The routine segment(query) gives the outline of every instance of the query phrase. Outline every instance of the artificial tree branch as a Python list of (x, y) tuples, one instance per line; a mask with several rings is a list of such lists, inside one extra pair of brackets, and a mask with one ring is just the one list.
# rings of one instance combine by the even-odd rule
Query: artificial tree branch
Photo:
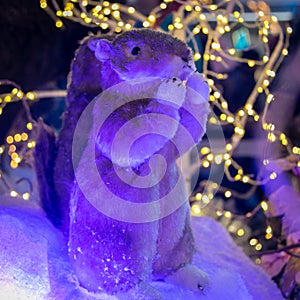
[(285, 252), (290, 255), (294, 257), (296, 257), (300, 259), (300, 256), (293, 254), (288, 250), (299, 248), (300, 248), (300, 243), (296, 243), (298, 244), (289, 245), (278, 249), (273, 250), (269, 250), (258, 253), (252, 254), (248, 256), (253, 257), (261, 257), (265, 255), (275, 254), (276, 253)]

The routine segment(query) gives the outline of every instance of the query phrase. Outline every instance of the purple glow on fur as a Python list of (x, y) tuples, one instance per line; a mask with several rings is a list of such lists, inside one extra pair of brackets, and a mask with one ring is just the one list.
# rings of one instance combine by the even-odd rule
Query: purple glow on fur
[[(73, 160), (78, 185), (74, 186), (71, 203), (69, 247), (70, 258), (81, 285), (91, 291), (97, 292), (103, 288), (109, 293), (114, 293), (132, 288), (139, 282), (149, 282), (154, 278), (162, 279), (184, 265), (190, 263), (195, 250), (193, 236), (190, 226), (190, 214), (184, 182), (176, 164), (176, 159), (198, 143), (204, 134), (208, 107), (208, 89), (201, 76), (195, 73), (190, 51), (184, 43), (167, 35), (147, 30), (140, 30), (120, 35), (113, 42), (97, 39), (89, 41), (89, 47), (100, 62), (109, 64), (119, 77), (119, 81), (107, 88), (88, 105), (80, 117), (75, 131), (73, 143)], [(130, 57), (131, 48), (138, 46), (141, 50), (137, 56)]]

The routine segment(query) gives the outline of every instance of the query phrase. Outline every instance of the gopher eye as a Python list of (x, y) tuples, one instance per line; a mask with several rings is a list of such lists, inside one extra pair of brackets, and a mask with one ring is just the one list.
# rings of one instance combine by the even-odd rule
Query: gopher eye
[(140, 53), (141, 49), (140, 48), (136, 46), (136, 47), (133, 48), (131, 52), (132, 55), (136, 56)]

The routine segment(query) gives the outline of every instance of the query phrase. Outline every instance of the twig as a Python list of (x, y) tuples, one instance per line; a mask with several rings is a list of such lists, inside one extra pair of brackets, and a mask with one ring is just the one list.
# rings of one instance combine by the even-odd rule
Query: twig
[[(295, 244), (284, 247), (278, 249), (265, 251), (260, 253), (257, 253), (249, 255), (251, 257), (260, 257), (266, 255), (274, 254), (276, 253), (285, 252), (289, 254), (289, 250), (297, 248), (300, 248), (300, 243), (296, 243), (298, 244)], [(300, 258), (299, 256), (298, 258)]]

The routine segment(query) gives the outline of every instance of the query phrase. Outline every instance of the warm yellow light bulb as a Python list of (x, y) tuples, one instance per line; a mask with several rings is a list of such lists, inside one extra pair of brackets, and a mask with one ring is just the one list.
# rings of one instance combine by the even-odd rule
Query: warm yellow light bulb
[(263, 88), (262, 87), (258, 87), (257, 89), (258, 93), (263, 93)]
[(266, 233), (272, 233), (272, 229), (271, 226), (268, 225), (266, 229)]
[(120, 12), (118, 11), (113, 11), (112, 14), (114, 18), (119, 19), (120, 17)]
[(211, 162), (212, 160), (213, 162), (214, 156), (212, 153), (209, 153), (206, 158), (207, 158), (207, 160)]
[(193, 204), (191, 209), (193, 214), (196, 215), (200, 215), (201, 213), (201, 209), (199, 205), (197, 204)]
[(237, 125), (234, 129), (234, 132), (239, 135), (242, 136), (244, 135), (245, 131), (244, 129), (238, 126)]
[(221, 48), (220, 44), (217, 42), (213, 42), (211, 46), (213, 50), (220, 50)]
[(206, 155), (206, 154), (210, 153), (210, 148), (205, 146), (201, 148), (200, 152), (202, 155)]
[(167, 8), (167, 5), (165, 3), (161, 3), (160, 6), (161, 9), (163, 10)]
[(135, 13), (135, 8), (133, 7), (129, 7), (128, 9), (128, 13), (133, 14)]
[[(147, 28), (150, 27), (150, 22), (146, 20), (146, 21), (143, 22), (143, 27)], [(170, 30), (170, 29), (169, 28), (169, 30)]]
[(201, 201), (205, 204), (209, 204), (210, 200), (208, 196), (209, 195), (203, 195), (201, 200), (203, 200)]
[[(61, 20), (57, 20), (55, 24), (57, 28), (61, 28), (63, 26), (63, 22)], [(29, 98), (28, 97), (28, 99), (29, 99)], [(31, 99), (30, 98), (30, 100), (31, 100)], [(32, 100), (33, 100), (33, 99), (32, 98)]]
[(236, 50), (234, 48), (230, 48), (229, 50), (228, 48), (228, 52), (230, 55), (234, 55), (236, 52)]
[(19, 155), (15, 152), (11, 154), (11, 157), (14, 161), (18, 156)]
[(268, 104), (271, 103), (274, 99), (274, 95), (272, 94), (268, 94), (267, 99), (266, 97), (266, 101)]
[(255, 65), (255, 61), (251, 60), (248, 60), (248, 66), (250, 67), (254, 67)]
[(229, 219), (230, 218), (232, 217), (232, 213), (229, 211), (225, 211), (224, 213), (224, 217)]
[[(215, 91), (214, 93), (214, 97), (217, 99), (219, 99), (221, 97), (221, 93), (219, 91)], [(225, 101), (223, 101), (221, 105), (224, 109), (227, 109), (228, 107), (228, 103)]]
[(256, 258), (255, 261), (256, 264), (259, 265), (261, 264), (261, 258)]
[(197, 61), (201, 58), (201, 54), (197, 52), (194, 54), (194, 60)]
[(16, 142), (20, 142), (21, 140), (21, 135), (20, 134), (16, 134), (14, 135), (14, 139)]
[(239, 18), (240, 17), (240, 13), (238, 11), (234, 11), (233, 14), (233, 15), (235, 18)]
[(250, 238), (249, 244), (252, 246), (254, 246), (258, 244), (258, 240), (256, 238), (252, 238), (251, 240)]
[(268, 35), (268, 31), (267, 28), (263, 28), (262, 30), (262, 34), (267, 35)]
[(7, 136), (6, 141), (8, 144), (12, 144), (14, 140), (12, 136)]
[(227, 117), (227, 115), (223, 113), (220, 115), (220, 120), (225, 121), (226, 121)]
[(44, 2), (42, 2), (41, 0), (40, 7), (43, 9), (47, 8), (48, 4), (47, 6), (47, 2), (42, 1)]
[(27, 143), (27, 147), (30, 149), (35, 147), (35, 141), (32, 141)]
[(226, 198), (230, 198), (232, 195), (231, 191), (227, 190), (228, 191), (225, 191), (224, 195)]
[(223, 156), (224, 160), (226, 160), (230, 159), (230, 154), (229, 153), (225, 153)]
[(215, 124), (213, 125), (217, 124), (217, 119), (216, 118), (212, 116), (212, 117), (209, 118), (209, 123), (211, 124)]
[(10, 166), (12, 169), (16, 169), (18, 167), (18, 163), (14, 160), (11, 160), (10, 165)]
[(18, 193), (14, 190), (13, 189), (10, 193), (10, 196), (13, 197), (17, 197), (18, 195)]
[(292, 152), (295, 154), (299, 154), (300, 156), (300, 148), (296, 146), (295, 146), (292, 148)]
[(263, 246), (262, 248), (262, 244), (258, 243), (255, 247), (256, 250), (258, 251), (262, 250)]
[(226, 148), (227, 151), (231, 151), (232, 149), (232, 144), (226, 144), (225, 148)]
[(205, 21), (206, 20), (206, 16), (204, 14), (200, 14), (199, 17), (199, 18), (201, 21)]
[(225, 32), (225, 28), (223, 27), (218, 27), (218, 29), (217, 29), (220, 34), (224, 34)]
[(228, 168), (232, 163), (231, 159), (227, 159), (225, 162), (225, 164)]
[(183, 24), (181, 23), (176, 23), (178, 22), (174, 23), (174, 27), (179, 30), (183, 28)]
[(200, 28), (201, 27), (198, 26), (194, 27), (192, 31), (194, 33), (192, 34), (196, 34), (195, 35), (200, 33)]
[(106, 23), (102, 23), (101, 22), (100, 27), (104, 30), (108, 29), (109, 25)]
[(15, 163), (19, 164), (21, 162), (21, 158), (19, 157), (17, 157), (14, 159)]
[(156, 17), (153, 15), (149, 15), (148, 20), (151, 22), (155, 22), (156, 21)]
[(22, 198), (25, 200), (29, 200), (30, 196), (31, 195), (27, 192), (25, 193), (23, 193)]
[(267, 233), (265, 236), (266, 240), (270, 240), (273, 236), (272, 233)]
[(262, 58), (264, 63), (267, 63), (269, 61), (269, 57), (266, 55), (264, 55), (263, 58)]
[(226, 32), (230, 32), (231, 30), (230, 26), (228, 25), (227, 24), (224, 28)]
[(103, 14), (107, 16), (108, 15), (110, 15), (111, 11), (109, 8), (105, 8), (103, 11)]
[(126, 31), (127, 30), (131, 30), (132, 26), (131, 24), (127, 23), (126, 23), (124, 27)]
[(221, 154), (216, 154), (214, 157), (214, 162), (218, 165), (220, 165), (222, 163), (223, 159), (223, 155)]
[(4, 98), (4, 102), (7, 102), (8, 103), (12, 101), (12, 97), (10, 95), (6, 95)]
[(271, 132), (269, 132), (267, 136), (267, 138), (269, 142), (274, 143), (277, 139), (275, 134)]
[(292, 34), (293, 30), (291, 27), (287, 27), (286, 30), (286, 31), (288, 34)]
[(204, 34), (208, 34), (209, 32), (208, 28), (207, 27), (203, 27), (202, 30), (202, 31)]
[(248, 176), (243, 176), (242, 179), (243, 184), (244, 183), (248, 183), (250, 179), (250, 177)]
[(193, 9), (191, 5), (187, 5), (186, 4), (185, 9), (187, 12), (191, 12)]
[(207, 82), (209, 86), (213, 86), (214, 84), (214, 80), (210, 79), (208, 79)]
[(240, 228), (239, 230), (238, 228), (237, 235), (241, 237), (244, 236), (245, 232), (243, 228)]
[(245, 111), (243, 110), (239, 110), (238, 114), (241, 118), (242, 117), (245, 115)]
[(231, 116), (227, 116), (227, 119), (226, 119), (228, 123), (233, 123), (234, 122), (234, 118)]
[[(226, 110), (228, 109), (228, 105), (227, 101), (222, 101), (221, 103), (221, 107)], [(216, 98), (220, 98), (221, 94), (218, 92), (216, 92), (215, 91), (214, 95)], [(216, 93), (218, 94), (215, 95), (215, 93)]]
[(285, 56), (289, 55), (288, 54), (288, 51), (285, 47), (282, 51), (282, 55)]
[(261, 18), (262, 17), (264, 16), (264, 12), (263, 11), (259, 11), (258, 14)]
[(210, 165), (209, 161), (205, 160), (202, 162), (202, 166), (205, 168), (208, 168)]
[(195, 199), (199, 201), (201, 200), (202, 196), (202, 194), (201, 193), (197, 193), (195, 196)]

